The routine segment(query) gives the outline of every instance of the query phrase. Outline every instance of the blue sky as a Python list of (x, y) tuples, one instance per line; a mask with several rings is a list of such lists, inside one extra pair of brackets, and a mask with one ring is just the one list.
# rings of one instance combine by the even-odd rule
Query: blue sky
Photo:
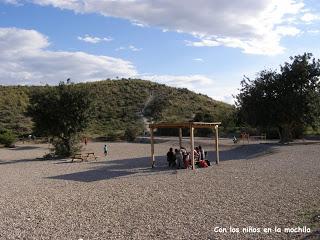
[(55, 84), (70, 77), (75, 82), (92, 81), (120, 77), (137, 77), (177, 87), (186, 87), (193, 91), (205, 94), (215, 99), (233, 103), (232, 94), (236, 94), (244, 75), (254, 77), (256, 73), (266, 68), (277, 68), (293, 55), (311, 52), (319, 59), (320, 55), (318, 44), (320, 32), (320, 2), (315, 0), (244, 0), (234, 1), (212, 0), (185, 1), (152, 0), (78, 0), (0, 0), (0, 84), (8, 85), (21, 84)]

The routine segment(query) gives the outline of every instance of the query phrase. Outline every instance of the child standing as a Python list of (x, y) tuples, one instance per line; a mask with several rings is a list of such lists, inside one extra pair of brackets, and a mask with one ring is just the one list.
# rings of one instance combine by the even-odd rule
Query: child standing
[(105, 158), (107, 158), (108, 150), (108, 148), (106, 144), (104, 146), (104, 152)]

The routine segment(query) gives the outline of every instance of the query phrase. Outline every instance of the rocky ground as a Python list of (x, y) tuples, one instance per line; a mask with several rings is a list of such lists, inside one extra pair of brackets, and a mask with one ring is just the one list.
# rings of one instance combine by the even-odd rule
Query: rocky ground
[[(93, 152), (101, 157), (94, 161), (70, 163), (70, 159), (44, 161), (38, 158), (48, 152), (48, 145), (19, 144), (16, 149), (0, 149), (0, 239), (189, 239), (303, 239), (309, 234), (284, 233), (284, 228), (292, 228), (309, 226), (308, 217), (320, 210), (320, 144), (307, 142), (285, 145), (252, 143), (248, 145), (232, 145), (231, 140), (222, 141), (220, 164), (205, 169), (187, 170), (176, 170), (168, 169), (164, 156), (170, 146), (177, 147), (177, 142), (173, 140), (156, 144), (157, 165), (156, 169), (150, 169), (150, 144), (126, 143), (108, 143), (110, 151), (106, 160), (103, 156), (103, 143), (88, 143), (83, 152)], [(209, 159), (214, 160), (212, 141), (200, 140), (196, 144), (202, 144), (209, 153)], [(270, 228), (269, 233), (263, 233), (264, 228)], [(236, 232), (230, 233), (230, 227)], [(275, 233), (275, 227), (280, 231)]]

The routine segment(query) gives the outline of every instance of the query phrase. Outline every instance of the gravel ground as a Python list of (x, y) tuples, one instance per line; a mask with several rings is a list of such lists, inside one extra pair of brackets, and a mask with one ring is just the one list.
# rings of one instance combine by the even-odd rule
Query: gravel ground
[[(70, 159), (45, 161), (36, 159), (48, 151), (48, 145), (20, 145), (15, 149), (0, 149), (0, 239), (187, 239), (301, 239), (303, 234), (274, 233), (274, 227), (294, 227), (303, 226), (302, 220), (305, 213), (320, 209), (320, 144), (295, 144), (283, 146), (268, 144), (233, 145), (225, 139), (221, 147), (221, 163), (205, 169), (187, 170), (171, 170), (166, 167), (165, 155), (169, 147), (178, 145), (175, 141), (156, 144), (157, 166), (154, 170), (150, 168), (150, 145), (133, 143), (109, 143), (110, 153), (106, 160), (102, 157), (103, 143), (89, 143), (84, 152), (93, 151), (101, 157), (96, 161), (70, 163)], [(243, 233), (241, 229), (249, 226), (262, 229), (268, 227), (272, 228), (272, 233)], [(213, 148), (205, 140), (199, 141), (209, 153), (209, 159), (214, 157)], [(240, 229), (240, 233), (229, 233), (229, 226)], [(227, 233), (215, 233), (217, 227), (226, 228)]]

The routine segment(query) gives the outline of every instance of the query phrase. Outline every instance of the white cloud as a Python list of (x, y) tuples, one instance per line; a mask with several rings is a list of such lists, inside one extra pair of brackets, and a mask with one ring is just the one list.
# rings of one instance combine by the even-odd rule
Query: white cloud
[(43, 5), (41, 6), (51, 5), (58, 8), (64, 9), (68, 9), (73, 10), (77, 12), (83, 12), (82, 8), (83, 8), (85, 4), (86, 3), (81, 0), (80, 1), (78, 0), (26, 0), (28, 1), (22, 0), (18, 0), (21, 2), (32, 2), (36, 4)]
[(307, 13), (304, 14), (301, 18), (301, 20), (305, 22), (310, 24), (311, 23), (317, 20), (320, 20), (320, 16), (312, 13), (307, 12)]
[(140, 51), (143, 49), (139, 48), (138, 48), (132, 45), (129, 45), (128, 49), (130, 49), (132, 51)]
[(243, 49), (243, 52), (249, 54), (275, 55), (283, 52), (285, 48), (279, 45), (282, 36), (294, 36), (298, 35), (301, 31), (297, 28), (293, 26), (279, 26), (274, 29), (274, 31), (267, 35), (262, 38), (245, 39), (241, 39), (234, 37), (225, 37), (221, 38), (217, 37), (209, 38), (211, 37), (198, 37), (202, 40), (193, 42), (188, 41), (186, 46), (201, 47), (208, 47), (221, 46), (221, 45), (233, 48), (239, 48)]
[(117, 51), (121, 51), (126, 49), (127, 48), (122, 46), (115, 49)]
[(278, 26), (275, 30), (276, 33), (281, 36), (294, 36), (298, 35), (301, 31), (297, 28), (292, 26)]
[(142, 76), (142, 78), (151, 80), (172, 86), (177, 87), (184, 88), (188, 86), (188, 88), (193, 89), (198, 89), (199, 86), (207, 86), (211, 85), (215, 82), (214, 81), (208, 77), (203, 75), (145, 75), (147, 76)]
[(271, 34), (262, 39), (242, 40), (234, 37), (216, 38), (213, 40), (208, 39), (204, 39), (199, 41), (186, 43), (188, 46), (199, 47), (205, 47), (224, 46), (232, 48), (238, 48), (243, 49), (243, 52), (247, 54), (275, 55), (284, 52), (284, 47), (279, 45), (280, 39), (280, 34)]
[(193, 60), (197, 62), (203, 62), (205, 61), (201, 58), (194, 58)]
[(20, 2), (19, 0), (0, 0), (0, 4), (2, 2), (9, 4), (11, 4), (19, 6), (20, 5), (19, 1)]
[(90, 43), (94, 43), (93, 44), (99, 43), (103, 41), (105, 42), (109, 42), (113, 40), (111, 37), (103, 37), (103, 38), (91, 36), (89, 34), (85, 34), (85, 36), (84, 37), (78, 36), (78, 40)]
[(137, 75), (137, 72), (132, 63), (121, 59), (105, 56), (100, 56), (88, 54), (83, 52), (51, 51), (47, 49), (50, 44), (46, 36), (34, 30), (28, 30), (13, 28), (0, 28), (0, 84), (37, 84), (42, 83), (55, 84), (70, 77), (75, 82), (99, 80), (109, 78), (113, 78), (117, 76), (122, 77), (128, 77)]
[(115, 49), (117, 51), (129, 50), (132, 51), (137, 52), (142, 50), (142, 48), (138, 48), (132, 45), (130, 45), (127, 47), (122, 46)]
[(292, 28), (294, 23), (301, 17), (301, 13), (306, 15), (301, 19), (310, 20), (312, 17), (307, 12), (304, 6), (303, 0), (254, 0), (234, 1), (216, 0), (201, 0), (197, 1), (189, 0), (177, 0), (173, 1), (153, 0), (120, 0), (116, 1), (106, 0), (30, 0), (36, 4), (45, 5), (51, 5), (63, 9), (68, 9), (80, 13), (99, 13), (105, 16), (117, 17), (126, 19), (141, 26), (155, 26), (166, 30), (188, 33), (194, 36), (197, 40), (187, 43), (191, 46), (224, 46), (238, 48), (242, 49), (244, 53), (261, 54), (277, 54), (283, 52), (285, 48), (280, 45), (281, 38), (285, 36), (277, 31), (278, 27), (287, 28)]
[(237, 93), (237, 87), (229, 86), (225, 86), (220, 84), (214, 79), (204, 75), (151, 75), (147, 74), (138, 76), (142, 79), (150, 80), (158, 83), (165, 84), (169, 86), (181, 88), (186, 88), (197, 93), (205, 94), (214, 99), (230, 103), (230, 104), (234, 104), (234, 101), (232, 95)]
[(310, 34), (316, 35), (320, 33), (320, 30), (318, 29), (313, 29), (306, 31)]
[(215, 40), (210, 39), (207, 37), (205, 38), (203, 38), (199, 41), (194, 41), (194, 42), (187, 40), (185, 41), (187, 46), (200, 47), (213, 47), (220, 46), (221, 44), (221, 43)]
[(0, 28), (0, 84), (11, 85), (15, 84), (28, 85), (32, 84), (36, 85), (43, 84), (55, 84), (68, 78), (76, 82), (80, 82), (100, 80), (108, 78), (125, 77), (140, 78), (153, 81), (175, 87), (184, 88), (200, 93), (205, 94), (217, 100), (233, 103), (232, 96), (236, 91), (236, 88), (222, 85), (217, 81), (210, 77), (203, 75), (154, 75), (150, 74), (146, 75), (139, 74), (133, 64), (127, 61), (121, 59), (104, 56), (98, 56), (80, 52), (54, 51), (47, 50), (50, 45), (47, 37), (34, 30), (28, 30), (13, 28)]
[(131, 23), (134, 27), (135, 26), (143, 28), (148, 26), (147, 25), (137, 21), (131, 21)]

